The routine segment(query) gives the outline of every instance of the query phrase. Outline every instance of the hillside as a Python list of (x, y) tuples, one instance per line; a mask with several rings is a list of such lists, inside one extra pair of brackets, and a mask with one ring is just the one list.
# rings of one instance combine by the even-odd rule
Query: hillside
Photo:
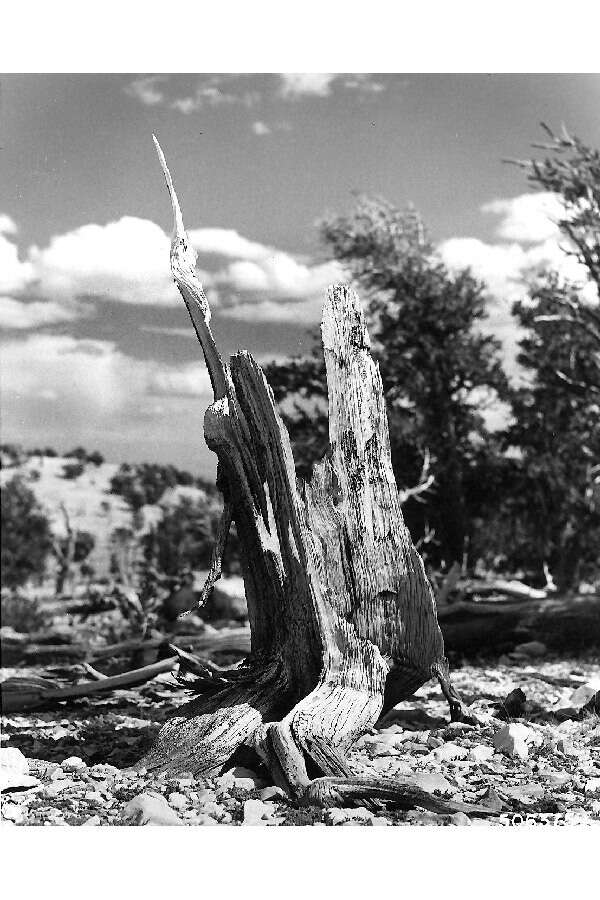
[(109, 577), (115, 532), (135, 532), (137, 540), (163, 516), (164, 510), (176, 506), (184, 498), (196, 503), (208, 500), (206, 492), (200, 488), (189, 485), (177, 485), (164, 491), (158, 504), (145, 504), (135, 513), (121, 494), (111, 493), (111, 482), (120, 467), (114, 463), (83, 463), (83, 472), (72, 479), (64, 476), (65, 467), (77, 464), (79, 460), (71, 456), (24, 455), (18, 460), (4, 459), (0, 477), (1, 488), (14, 477), (20, 477), (31, 490), (49, 519), (54, 536), (59, 539), (67, 537), (65, 510), (72, 530), (91, 533), (96, 542), (87, 560), (98, 578)]

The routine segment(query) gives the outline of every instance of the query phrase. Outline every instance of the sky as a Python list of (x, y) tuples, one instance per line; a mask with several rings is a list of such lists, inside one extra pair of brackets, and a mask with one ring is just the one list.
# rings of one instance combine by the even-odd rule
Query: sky
[(3, 441), (68, 450), (77, 445), (100, 450), (109, 461), (166, 461), (210, 477), (216, 464), (202, 437), (203, 414), (211, 400), (209, 379), (183, 304), (171, 280), (169, 268), (170, 205), (150, 135), (155, 132), (166, 154), (213, 312), (213, 331), (224, 355), (246, 347), (262, 361), (310, 350), (327, 285), (346, 276), (319, 244), (316, 222), (327, 213), (350, 212), (357, 192), (380, 195), (399, 206), (412, 202), (423, 216), (441, 256), (452, 270), (469, 265), (489, 288), (487, 329), (501, 339), (506, 367), (514, 376), (517, 331), (509, 310), (532, 266), (555, 267), (577, 279), (577, 266), (562, 253), (555, 221), (560, 211), (554, 196), (534, 193), (521, 170), (501, 160), (532, 156), (531, 144), (542, 139), (540, 120), (558, 129), (562, 122), (591, 145), (600, 146), (600, 75), (388, 75), (307, 73), (259, 75), (7, 75), (0, 77), (0, 393)]

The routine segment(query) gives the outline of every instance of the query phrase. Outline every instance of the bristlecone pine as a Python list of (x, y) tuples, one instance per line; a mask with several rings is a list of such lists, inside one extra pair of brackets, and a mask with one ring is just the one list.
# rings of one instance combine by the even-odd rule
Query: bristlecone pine
[(225, 672), (208, 669), (195, 686), (200, 696), (176, 710), (139, 766), (152, 770), (210, 776), (220, 773), (242, 747), (250, 747), (268, 767), (276, 783), (301, 803), (334, 805), (369, 799), (390, 800), (401, 806), (489, 814), (489, 810), (441, 800), (416, 788), (409, 779), (370, 778), (353, 773), (344, 756), (349, 747), (375, 723), (379, 716), (435, 676), (439, 679), (454, 718), (466, 716), (465, 708), (450, 683), (432, 589), (403, 520), (391, 462), (386, 410), (379, 370), (370, 353), (368, 333), (358, 296), (345, 284), (330, 287), (323, 311), (322, 334), (328, 377), (330, 449), (307, 483), (297, 482), (289, 437), (261, 368), (248, 352), (237, 352), (227, 365), (222, 362), (209, 326), (210, 308), (195, 271), (196, 256), (185, 233), (181, 212), (164, 156), (155, 140), (172, 201), (175, 224), (170, 265), (203, 351), (215, 396), (203, 420), (206, 443), (218, 456), (217, 482), (226, 504), (203, 600), (219, 576), (221, 556), (230, 522), (234, 520), (241, 545), (252, 649), (244, 663)]

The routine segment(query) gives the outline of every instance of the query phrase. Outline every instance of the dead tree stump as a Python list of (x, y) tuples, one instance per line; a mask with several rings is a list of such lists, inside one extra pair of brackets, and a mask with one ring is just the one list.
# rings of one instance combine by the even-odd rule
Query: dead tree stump
[(226, 366), (221, 360), (209, 326), (210, 310), (195, 270), (196, 257), (184, 229), (181, 213), (164, 157), (156, 144), (173, 205), (175, 223), (170, 266), (203, 350), (215, 397), (203, 420), (206, 442), (219, 458), (217, 482), (225, 501), (223, 527), (213, 559), (212, 583), (220, 571), (220, 555), (229, 523), (234, 520), (241, 547), (251, 635), (251, 653), (241, 666), (219, 673), (219, 681), (201, 680), (203, 694), (177, 710), (139, 766), (176, 773), (187, 771), (206, 776), (218, 774), (242, 745), (253, 747), (269, 768), (277, 784), (301, 802), (330, 803), (374, 796), (439, 810), (459, 809), (411, 786), (408, 780), (364, 779), (352, 773), (344, 756), (347, 750), (383, 713), (433, 677), (440, 679), (454, 718), (464, 714), (463, 703), (450, 685), (432, 589), (403, 520), (391, 462), (386, 409), (378, 366), (371, 356), (368, 333), (358, 297), (347, 285), (331, 286), (324, 308), (322, 330), (329, 391), (330, 450), (307, 483), (297, 483), (289, 438), (261, 368), (248, 352), (237, 352)]

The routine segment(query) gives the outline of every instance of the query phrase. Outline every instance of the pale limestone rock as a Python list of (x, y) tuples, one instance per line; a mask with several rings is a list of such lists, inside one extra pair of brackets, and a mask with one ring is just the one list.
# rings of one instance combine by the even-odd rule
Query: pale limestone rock
[(159, 794), (147, 792), (138, 795), (127, 803), (122, 812), (122, 819), (128, 824), (140, 826), (145, 825), (166, 825), (170, 826), (181, 825), (181, 819), (168, 804), (164, 797)]

